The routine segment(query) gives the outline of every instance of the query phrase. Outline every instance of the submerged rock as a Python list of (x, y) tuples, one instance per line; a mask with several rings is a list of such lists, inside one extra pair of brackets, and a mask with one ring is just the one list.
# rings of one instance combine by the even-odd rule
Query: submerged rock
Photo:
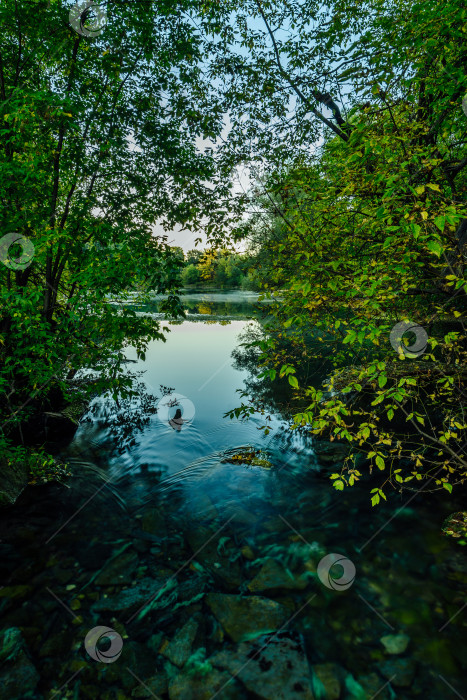
[(20, 630), (17, 628), (13, 627), (0, 632), (0, 685), (2, 696), (11, 700), (21, 700), (35, 696), (33, 695), (40, 678), (38, 673), (28, 656), (25, 643)]
[(280, 563), (273, 559), (268, 559), (253, 580), (249, 583), (248, 588), (251, 592), (260, 592), (268, 590), (282, 589), (303, 590), (307, 585), (307, 579), (295, 576), (288, 572)]
[(167, 693), (168, 685), (168, 681), (166, 673), (164, 671), (160, 671), (159, 673), (145, 680), (136, 688), (132, 692), (132, 697), (139, 698), (153, 698), (161, 695)]
[(228, 590), (234, 590), (238, 588), (243, 581), (242, 570), (238, 560), (231, 560), (237, 553), (233, 547), (229, 549), (220, 547), (220, 537), (217, 539), (212, 537), (216, 534), (215, 530), (205, 527), (198, 527), (193, 530), (187, 532), (186, 537), (191, 549), (196, 555), (196, 560), (200, 563)]
[(249, 528), (254, 528), (258, 523), (260, 516), (258, 512), (253, 512), (242, 507), (237, 503), (229, 503), (224, 508), (223, 512), (226, 517), (230, 519), (233, 523), (243, 525)]
[(10, 600), (18, 601), (25, 598), (29, 597), (33, 590), (33, 588), (31, 585), (19, 584), (20, 585), (4, 586), (0, 588), (0, 599), (3, 598)]
[(139, 562), (138, 556), (134, 550), (128, 550), (115, 557), (107, 561), (97, 576), (94, 582), (97, 585), (128, 585), (132, 582), (133, 574)]
[(234, 650), (225, 650), (216, 654), (209, 659), (212, 665), (226, 670), (232, 675), (237, 677), (254, 696), (263, 700), (313, 700), (309, 668), (301, 636), (293, 632), (280, 632), (274, 635), (260, 637), (253, 642), (243, 642)]
[(384, 677), (390, 680), (391, 684), (397, 687), (410, 687), (414, 679), (416, 668), (416, 663), (413, 659), (407, 658), (397, 658), (393, 659), (389, 659), (380, 664), (379, 668)]
[[(97, 670), (100, 683), (99, 689), (102, 694), (102, 688), (115, 684), (120, 690), (122, 697), (127, 698), (130, 690), (131, 691), (140, 687), (142, 683), (147, 683), (146, 679), (152, 678), (158, 674), (158, 670), (157, 661), (144, 644), (125, 639), (122, 649), (121, 655), (115, 663), (99, 664)], [(94, 697), (101, 697), (101, 694), (92, 696), (94, 700)], [(92, 667), (90, 673), (93, 674)], [(90, 676), (91, 679), (94, 675)]]
[(170, 662), (176, 666), (181, 667), (185, 664), (191, 654), (191, 649), (197, 633), (199, 625), (195, 619), (190, 619), (175, 635), (171, 641), (166, 641), (159, 650), (159, 653), (166, 657)]
[(195, 518), (199, 520), (214, 520), (220, 515), (207, 494), (201, 493), (191, 498), (184, 509), (184, 517)]
[(345, 671), (339, 665), (332, 663), (325, 663), (321, 664), (317, 664), (312, 667), (313, 675), (313, 687), (316, 696), (324, 700), (338, 700), (341, 695), (341, 681), (345, 675)]
[(249, 545), (246, 545), (242, 547), (241, 552), (244, 558), (251, 561), (255, 559), (255, 555), (252, 549)]
[(369, 700), (376, 697), (380, 700), (389, 700), (390, 694), (387, 681), (383, 681), (380, 676), (374, 672), (358, 677), (358, 683), (363, 689), (366, 695), (366, 700)]
[(166, 530), (166, 519), (163, 512), (154, 508), (150, 508), (144, 512), (141, 520), (142, 530), (147, 533), (154, 535), (164, 535)]
[(242, 597), (244, 596), (216, 593), (209, 593), (206, 597), (206, 602), (216, 618), (233, 641), (238, 642), (253, 639), (257, 637), (277, 630), (286, 622), (290, 614), (286, 607), (265, 597), (255, 596)]
[(198, 677), (191, 674), (185, 671), (172, 678), (169, 684), (169, 696), (170, 700), (210, 700), (214, 697), (218, 700), (239, 700), (245, 697), (238, 684), (228, 673), (214, 669), (210, 672)]
[(140, 607), (142, 608), (151, 602), (158, 601), (163, 608), (163, 602), (161, 600), (165, 592), (170, 590), (176, 586), (176, 582), (171, 571), (167, 571), (167, 575), (161, 571), (159, 579), (145, 578), (141, 579), (133, 586), (123, 590), (116, 595), (103, 597), (92, 606), (92, 612), (108, 612), (129, 611)]
[(406, 650), (410, 641), (410, 637), (403, 633), (399, 633), (401, 634), (383, 636), (380, 640), (388, 654), (396, 655), (404, 653)]
[(71, 649), (72, 645), (75, 641), (73, 634), (67, 629), (51, 636), (39, 647), (39, 655), (41, 658), (49, 656), (49, 657), (56, 658), (60, 656), (65, 650)]
[(103, 561), (107, 560), (112, 555), (112, 548), (110, 544), (106, 544), (95, 540), (92, 540), (85, 548), (81, 549), (77, 552), (77, 557), (81, 566), (88, 570), (96, 570), (101, 566)]

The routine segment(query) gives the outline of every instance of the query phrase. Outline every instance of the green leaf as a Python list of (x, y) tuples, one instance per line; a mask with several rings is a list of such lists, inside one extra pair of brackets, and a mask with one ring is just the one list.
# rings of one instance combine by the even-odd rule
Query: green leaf
[(385, 463), (383, 458), (379, 455), (378, 455), (375, 460), (377, 466), (380, 470), (384, 470), (385, 468)]
[(417, 224), (412, 224), (412, 229), (415, 240), (417, 240), (421, 230), (421, 227)]
[(290, 374), (288, 377), (289, 384), (294, 388), (298, 388), (299, 385), (297, 380), (295, 376)]
[(439, 242), (434, 240), (430, 240), (427, 244), (427, 248), (432, 252), (436, 254), (439, 258), (440, 257), (443, 251), (443, 247)]

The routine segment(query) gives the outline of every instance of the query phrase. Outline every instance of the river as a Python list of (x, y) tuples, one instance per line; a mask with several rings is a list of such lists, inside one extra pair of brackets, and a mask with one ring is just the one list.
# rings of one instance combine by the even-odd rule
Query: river
[[(339, 468), (340, 450), (330, 443), (315, 443), (298, 432), (290, 432), (281, 414), (271, 406), (268, 434), (264, 434), (265, 417), (255, 413), (248, 421), (226, 419), (225, 414), (242, 403), (238, 391), (252, 385), (251, 366), (240, 361), (239, 348), (267, 317), (267, 305), (250, 292), (192, 292), (184, 297), (186, 320), (168, 324), (167, 341), (150, 343), (144, 360), (137, 360), (134, 348), (127, 348), (128, 370), (138, 373), (148, 397), (119, 407), (100, 397), (70, 443), (59, 447), (58, 454), (70, 463), (73, 475), (66, 487), (53, 484), (28, 489), (13, 508), (0, 514), (3, 586), (0, 590), (0, 628), (20, 630), (23, 645), (14, 672), (33, 698), (109, 698), (154, 697), (184, 700), (223, 698), (362, 698), (461, 698), (467, 653), (465, 598), (467, 571), (465, 553), (440, 533), (443, 520), (454, 506), (422, 494), (396, 494), (380, 507), (370, 508), (367, 482), (341, 493), (333, 491), (327, 476)], [(158, 315), (156, 300), (138, 311)], [(132, 427), (130, 416), (146, 417)], [(109, 638), (94, 629), (110, 627)]]

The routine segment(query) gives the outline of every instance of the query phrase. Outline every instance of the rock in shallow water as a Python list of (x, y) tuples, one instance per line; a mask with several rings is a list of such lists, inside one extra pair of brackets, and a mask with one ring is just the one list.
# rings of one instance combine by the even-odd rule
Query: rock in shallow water
[(97, 585), (104, 585), (108, 586), (117, 585), (128, 585), (132, 582), (133, 574), (139, 562), (138, 556), (134, 550), (128, 550), (107, 561), (97, 576), (94, 582)]
[(0, 675), (0, 685), (2, 697), (12, 700), (22, 700), (26, 698), (33, 697), (35, 689), (40, 679), (40, 677), (34, 666), (28, 657), (24, 640), (19, 629), (14, 627), (5, 630), (0, 633), (0, 662), (1, 666)]
[(142, 522), (142, 530), (150, 534), (157, 535), (164, 535), (166, 530), (166, 518), (164, 513), (160, 510), (154, 508), (150, 508), (143, 513)]
[(383, 676), (389, 680), (391, 684), (397, 687), (410, 687), (414, 678), (416, 670), (416, 663), (413, 659), (407, 658), (397, 658), (393, 659), (389, 659), (380, 664), (379, 668)]
[(317, 664), (312, 667), (313, 673), (313, 687), (316, 696), (326, 700), (338, 700), (341, 695), (341, 680), (345, 675), (344, 669), (333, 663), (324, 663), (322, 664)]
[(216, 530), (201, 526), (186, 532), (186, 537), (191, 548), (196, 556), (196, 560), (200, 563), (228, 590), (237, 590), (243, 581), (242, 571), (239, 562), (231, 560), (236, 551), (233, 547), (223, 550), (219, 547), (220, 543), (220, 536), (216, 538)]
[(286, 571), (282, 565), (273, 559), (268, 559), (253, 580), (249, 583), (248, 588), (251, 592), (260, 592), (268, 590), (283, 589), (301, 590), (307, 586), (307, 581), (302, 577), (294, 576)]
[(366, 694), (367, 700), (378, 697), (378, 700), (389, 700), (390, 696), (388, 681), (384, 681), (375, 673), (373, 672), (368, 674), (358, 677), (358, 682)]
[(239, 642), (253, 639), (257, 637), (277, 630), (284, 624), (290, 616), (290, 612), (282, 605), (270, 599), (258, 596), (244, 596), (216, 593), (209, 593), (206, 597), (206, 601), (216, 618), (233, 641)]
[(260, 637), (253, 642), (240, 644), (235, 650), (224, 650), (212, 656), (209, 660), (213, 666), (226, 670), (231, 674), (236, 676), (255, 697), (264, 700), (313, 700), (309, 668), (301, 636), (293, 632), (280, 632), (274, 635)]
[(400, 632), (400, 634), (383, 636), (380, 640), (388, 654), (395, 655), (401, 654), (405, 652), (411, 639), (405, 634)]
[(199, 625), (195, 619), (190, 619), (175, 635), (173, 639), (169, 642), (167, 639), (158, 652), (165, 656), (172, 663), (178, 667), (182, 667), (190, 657), (192, 645), (197, 633)]
[(167, 692), (168, 682), (166, 673), (161, 670), (158, 674), (145, 680), (136, 688), (132, 692), (132, 697), (139, 698), (153, 698)]
[(173, 577), (173, 573), (167, 569), (167, 573), (160, 571), (160, 577), (156, 579), (148, 578), (144, 578), (137, 581), (136, 585), (129, 588), (124, 589), (118, 594), (113, 596), (103, 597), (91, 607), (93, 612), (110, 612), (129, 611), (139, 607), (143, 607), (156, 599), (162, 598), (164, 591), (176, 586), (176, 581)]
[(240, 700), (246, 697), (240, 688), (237, 682), (231, 678), (230, 674), (214, 669), (211, 672), (200, 677), (195, 677), (187, 672), (183, 672), (173, 678), (169, 684), (169, 696), (170, 700), (210, 700), (215, 697), (218, 700)]

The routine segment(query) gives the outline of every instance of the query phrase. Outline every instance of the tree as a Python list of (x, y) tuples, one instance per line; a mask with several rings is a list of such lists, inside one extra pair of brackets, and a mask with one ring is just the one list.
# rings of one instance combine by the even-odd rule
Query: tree
[(199, 282), (200, 278), (199, 272), (196, 266), (191, 264), (183, 269), (182, 274), (182, 282), (184, 286), (197, 284)]
[(203, 255), (203, 251), (199, 249), (193, 249), (188, 251), (185, 255), (185, 260), (188, 265), (192, 264), (196, 266), (199, 262)]
[[(197, 231), (201, 225), (208, 236), (218, 241), (229, 212), (216, 206), (229, 192), (228, 177), (210, 155), (198, 153), (196, 138), (216, 138), (222, 130), (222, 107), (200, 67), (222, 48), (209, 39), (216, 9), (183, 1), (175, 3), (165, 1), (134, 3), (129, 13), (126, 3), (115, 2), (107, 6), (107, 22), (91, 37), (88, 24), (69, 26), (69, 6), (60, 0), (5, 0), (0, 9), (0, 146), (0, 202), (2, 261), (0, 265), (0, 423), (6, 436), (49, 400), (51, 386), (69, 394), (66, 378), (84, 367), (96, 371), (100, 378), (92, 390), (111, 386), (115, 392), (129, 389), (129, 377), (122, 372), (123, 346), (131, 342), (142, 357), (148, 340), (163, 337), (159, 323), (123, 307), (117, 315), (109, 300), (131, 289), (151, 289), (169, 295), (162, 309), (173, 316), (181, 312), (177, 296), (180, 262), (164, 236), (154, 236), (154, 223), (161, 222), (168, 230), (177, 224)], [(14, 246), (20, 234), (24, 253), (19, 261)]]
[[(355, 467), (357, 454), (363, 452), (382, 479), (371, 495), (375, 505), (390, 488), (410, 488), (425, 478), (424, 490), (443, 488), (449, 491), (467, 476), (463, 445), (467, 436), (466, 412), (465, 261), (467, 218), (466, 193), (467, 140), (465, 115), (460, 102), (467, 89), (465, 43), (460, 39), (467, 12), (464, 4), (456, 0), (440, 8), (424, 1), (412, 6), (402, 2), (374, 0), (351, 7), (331, 2), (330, 20), (319, 16), (311, 29), (295, 2), (283, 7), (253, 3), (265, 23), (265, 35), (230, 87), (232, 95), (247, 83), (256, 82), (257, 110), (276, 117), (275, 125), (254, 140), (252, 159), (263, 153), (270, 172), (257, 204), (270, 201), (268, 216), (274, 222), (263, 242), (263, 283), (286, 281), (281, 291), (284, 301), (275, 310), (277, 325), (260, 345), (264, 372), (288, 378), (304, 405), (295, 417), (296, 424), (308, 426), (312, 433), (349, 442), (352, 451), (341, 472), (332, 475), (336, 489), (354, 484), (361, 475)], [(279, 340), (284, 330), (304, 358), (332, 358), (334, 370), (326, 386), (298, 384), (296, 367), (281, 349)], [(402, 332), (411, 322), (419, 338), (427, 337), (426, 351), (411, 353)], [(269, 84), (272, 95), (295, 94), (293, 103), (263, 97)], [(274, 26), (293, 26), (292, 38), (278, 36)], [(315, 105), (327, 103), (331, 113), (327, 123)], [(310, 144), (321, 133), (324, 146), (311, 150)], [(349, 27), (353, 45), (348, 48), (343, 29)], [(345, 94), (340, 109), (331, 94)], [(311, 333), (316, 342), (304, 342)], [(290, 122), (296, 131), (288, 134)]]

